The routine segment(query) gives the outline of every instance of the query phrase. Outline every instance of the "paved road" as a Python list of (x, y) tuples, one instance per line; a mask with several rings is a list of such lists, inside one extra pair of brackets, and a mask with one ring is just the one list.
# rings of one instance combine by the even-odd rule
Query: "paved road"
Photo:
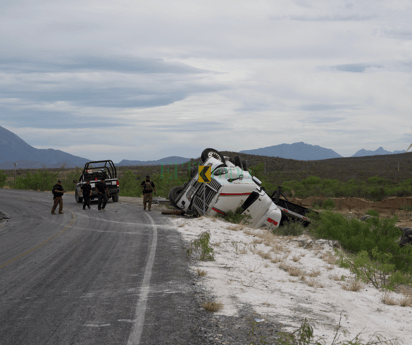
[(50, 193), (19, 191), (0, 189), (0, 209), (10, 216), (9, 220), (0, 222), (0, 344), (14, 345), (59, 344), (201, 344), (202, 340), (197, 336), (195, 317), (197, 307), (190, 286), (190, 276), (187, 269), (187, 259), (183, 250), (180, 236), (158, 212), (144, 212), (133, 205), (109, 202), (105, 212), (97, 212), (97, 204), (92, 204), (92, 210), (82, 210), (81, 205), (75, 203), (73, 195), (64, 196), (65, 211), (64, 215), (51, 215), (52, 197)]

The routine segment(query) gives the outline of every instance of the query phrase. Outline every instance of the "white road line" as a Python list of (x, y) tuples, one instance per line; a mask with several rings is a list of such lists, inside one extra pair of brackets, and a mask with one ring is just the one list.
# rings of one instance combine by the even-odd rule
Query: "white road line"
[(148, 213), (144, 213), (149, 219), (153, 226), (153, 235), (149, 257), (145, 270), (144, 276), (142, 284), (140, 291), (140, 295), (139, 300), (136, 306), (135, 317), (133, 318), (137, 321), (133, 325), (127, 344), (128, 345), (139, 345), (143, 329), (144, 324), (147, 301), (148, 295), (150, 288), (150, 283), (155, 256), (157, 244), (157, 228), (152, 218)]

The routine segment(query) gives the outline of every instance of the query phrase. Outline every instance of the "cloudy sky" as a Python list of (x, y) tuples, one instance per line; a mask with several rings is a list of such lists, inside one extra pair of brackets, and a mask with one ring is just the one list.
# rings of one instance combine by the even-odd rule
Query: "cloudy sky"
[(350, 156), (361, 148), (374, 150), (381, 146), (390, 151), (406, 149), (412, 141), (412, 0), (378, 0), (352, 1), (338, 0), (216, 1), (212, 0), (86, 1), (0, 0), (0, 125), (12, 131), (36, 148), (53, 148), (91, 159), (131, 159), (148, 160), (173, 155), (197, 158), (205, 147), (236, 151), (302, 141), (332, 149), (344, 156)]

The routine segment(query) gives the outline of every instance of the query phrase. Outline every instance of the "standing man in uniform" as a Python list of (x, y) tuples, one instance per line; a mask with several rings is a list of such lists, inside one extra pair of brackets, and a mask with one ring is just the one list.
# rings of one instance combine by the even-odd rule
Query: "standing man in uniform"
[(96, 185), (95, 189), (98, 193), (98, 210), (101, 211), (101, 210), (105, 211), (105, 207), (108, 200), (108, 196), (109, 198), (110, 196), (108, 189), (105, 184), (105, 177), (101, 178), (101, 182), (97, 182)]
[(92, 193), (92, 189), (90, 184), (90, 180), (88, 179), (86, 180), (86, 184), (82, 185), (81, 190), (82, 188), (83, 200), (83, 210), (85, 210), (86, 204), (89, 209), (90, 209), (90, 197)]
[(146, 177), (146, 180), (141, 183), (141, 187), (143, 190), (143, 196), (144, 210), (146, 210), (146, 203), (148, 203), (148, 211), (151, 211), (152, 197), (153, 190), (156, 195), (156, 193), (155, 184), (150, 180), (150, 176), (148, 174)]
[(57, 184), (55, 184), (52, 190), (54, 198), (53, 197), (54, 203), (54, 204), (52, 208), (51, 214), (55, 214), (55, 212), (54, 211), (56, 210), (58, 203), (59, 205), (59, 214), (63, 214), (62, 209), (63, 211), (63, 201), (62, 197), (65, 192), (67, 192), (63, 189), (60, 178), (57, 182)]

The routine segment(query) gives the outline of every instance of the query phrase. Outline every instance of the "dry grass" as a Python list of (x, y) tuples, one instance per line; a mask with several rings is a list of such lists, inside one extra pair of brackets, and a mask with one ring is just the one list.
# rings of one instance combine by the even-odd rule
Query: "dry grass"
[(183, 226), (187, 225), (187, 223), (183, 223), (177, 226), (180, 227), (185, 227)]
[(229, 230), (234, 231), (239, 231), (244, 229), (244, 226), (242, 225), (234, 225), (233, 226), (229, 226), (225, 229)]
[(199, 269), (196, 269), (196, 271), (199, 277), (200, 276), (206, 276), (207, 274), (207, 272), (203, 270)]
[(217, 247), (220, 247), (222, 244), (222, 242), (217, 242), (215, 243), (210, 244)]
[(283, 261), (281, 257), (279, 256), (274, 256), (276, 257), (272, 257), (271, 260), (272, 263), (278, 263), (282, 261)]
[(294, 255), (292, 259), (294, 262), (298, 262), (301, 258), (301, 256), (300, 256), (295, 255), (295, 257)]
[(313, 278), (309, 279), (304, 279), (304, 282), (309, 286), (315, 288), (323, 288), (324, 286), (321, 282)]
[(400, 306), (405, 307), (412, 307), (412, 297), (404, 296), (401, 300), (400, 298), (399, 304)]
[(326, 262), (331, 265), (335, 264), (335, 263), (337, 259), (333, 254), (334, 253), (328, 252), (327, 253), (323, 253), (321, 256), (322, 259)]
[(290, 274), (288, 275), (295, 276), (299, 276), (304, 275), (304, 271), (296, 267), (288, 265), (289, 264), (281, 263), (278, 267), (284, 270)]
[(264, 266), (266, 268), (270, 267), (268, 266), (270, 265), (266, 263)]
[(263, 243), (263, 239), (258, 238), (256, 239), (255, 239), (251, 242), (255, 244), (259, 244)]
[(356, 292), (364, 288), (364, 285), (360, 282), (355, 280), (351, 280), (346, 283), (347, 284), (342, 284), (342, 289), (343, 289), (347, 291), (351, 291)]
[(239, 248), (239, 253), (242, 254), (247, 254), (247, 249), (245, 244), (245, 247), (240, 249)]
[(336, 281), (341, 281), (341, 277), (339, 277), (336, 273), (335, 275), (331, 275), (330, 274), (329, 279)]
[(264, 259), (272, 260), (270, 259), (272, 259), (272, 255), (271, 257), (270, 252), (265, 252), (261, 250), (260, 250), (256, 252), (258, 253), (257, 254), (263, 258)]
[(335, 268), (331, 265), (329, 265), (325, 267), (327, 268), (325, 269), (329, 270), (333, 270)]
[(399, 303), (394, 297), (393, 295), (388, 292), (386, 292), (382, 295), (381, 300), (381, 302), (387, 305), (398, 305)]
[(307, 276), (312, 277), (316, 277), (320, 275), (321, 273), (321, 271), (319, 270), (312, 270), (311, 272), (307, 273)]
[(211, 312), (215, 312), (221, 310), (223, 307), (223, 303), (219, 301), (215, 301), (217, 302), (204, 302), (202, 306), (205, 310), (207, 310)]

